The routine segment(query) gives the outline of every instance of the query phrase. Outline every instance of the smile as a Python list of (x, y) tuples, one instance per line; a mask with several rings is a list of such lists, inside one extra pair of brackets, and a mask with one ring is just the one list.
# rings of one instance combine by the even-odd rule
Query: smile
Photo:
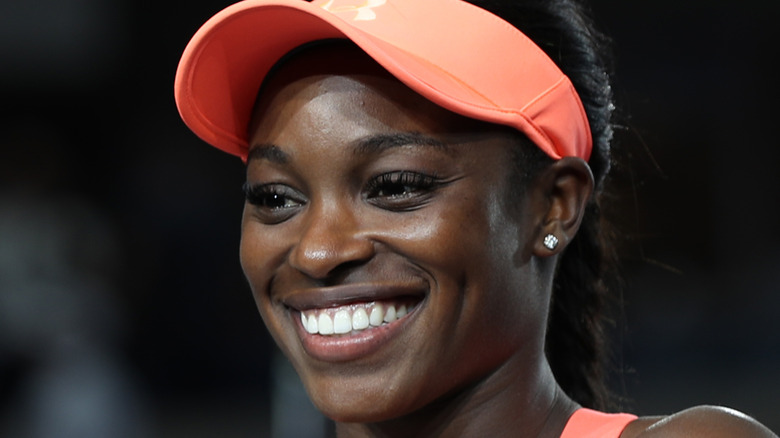
[(393, 322), (406, 316), (417, 305), (414, 303), (387, 301), (355, 304), (324, 309), (314, 309), (301, 312), (301, 323), (304, 329), (310, 334), (317, 334), (327, 336), (344, 335), (365, 330), (374, 327), (379, 327)]
[(392, 341), (403, 336), (407, 327), (417, 319), (424, 304), (428, 289), (427, 283), (414, 279), (412, 282), (379, 282), (343, 285), (296, 290), (280, 301), (291, 317), (303, 348), (309, 357), (319, 361), (332, 363), (361, 360), (369, 360), (384, 351), (395, 351), (399, 346)]

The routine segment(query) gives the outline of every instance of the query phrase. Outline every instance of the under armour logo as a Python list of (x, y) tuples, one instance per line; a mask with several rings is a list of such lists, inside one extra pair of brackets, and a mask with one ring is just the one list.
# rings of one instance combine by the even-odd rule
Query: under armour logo
[(342, 4), (347, 2), (340, 2), (339, 5), (334, 6), (335, 0), (330, 0), (320, 7), (330, 12), (339, 14), (340, 13), (351, 12), (353, 11), (357, 13), (353, 20), (360, 21), (368, 21), (376, 19), (376, 14), (372, 9), (384, 5), (387, 0), (365, 0), (358, 2), (353, 1), (352, 3), (359, 3), (357, 4)]

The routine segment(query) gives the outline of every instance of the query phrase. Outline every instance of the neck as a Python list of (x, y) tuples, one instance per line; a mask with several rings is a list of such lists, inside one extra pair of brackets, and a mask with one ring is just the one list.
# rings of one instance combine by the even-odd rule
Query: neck
[(441, 399), (424, 408), (399, 418), (377, 423), (337, 423), (336, 428), (338, 438), (362, 438), (423, 437), (449, 438), (480, 437), (517, 437), (558, 438), (570, 416), (578, 406), (564, 394), (556, 382), (545, 359), (537, 360), (534, 369), (524, 369), (515, 361), (509, 361), (500, 369), (478, 382), (450, 396)]

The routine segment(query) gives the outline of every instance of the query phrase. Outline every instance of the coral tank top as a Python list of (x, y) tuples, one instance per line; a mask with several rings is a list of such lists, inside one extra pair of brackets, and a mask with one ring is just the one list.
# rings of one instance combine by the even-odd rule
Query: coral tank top
[(619, 438), (622, 432), (629, 423), (637, 418), (635, 415), (627, 414), (608, 414), (584, 408), (580, 408), (571, 416), (560, 438)]

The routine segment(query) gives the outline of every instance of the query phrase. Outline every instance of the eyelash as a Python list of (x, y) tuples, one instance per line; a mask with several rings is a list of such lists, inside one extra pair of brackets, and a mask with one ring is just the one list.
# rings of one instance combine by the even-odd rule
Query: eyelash
[(244, 183), (243, 188), (247, 202), (255, 206), (271, 210), (279, 210), (293, 208), (293, 206), (286, 206), (286, 201), (292, 201), (298, 204), (302, 204), (305, 202), (300, 199), (295, 199), (301, 197), (291, 188), (281, 184), (256, 184)]
[(406, 199), (426, 193), (432, 190), (441, 183), (435, 175), (430, 175), (417, 172), (405, 171), (395, 171), (381, 174), (369, 180), (366, 189), (366, 195), (368, 199), (384, 198), (385, 199)]
[[(409, 171), (394, 171), (380, 174), (373, 177), (367, 182), (363, 190), (364, 198), (373, 205), (392, 211), (403, 211), (416, 209), (424, 205), (433, 191), (443, 183), (437, 176)], [(307, 200), (301, 193), (288, 185), (276, 183), (254, 184), (248, 182), (243, 185), (243, 189), (247, 202), (255, 207), (256, 212), (265, 222), (270, 224), (282, 222), (292, 216), (298, 208), (306, 204)]]

